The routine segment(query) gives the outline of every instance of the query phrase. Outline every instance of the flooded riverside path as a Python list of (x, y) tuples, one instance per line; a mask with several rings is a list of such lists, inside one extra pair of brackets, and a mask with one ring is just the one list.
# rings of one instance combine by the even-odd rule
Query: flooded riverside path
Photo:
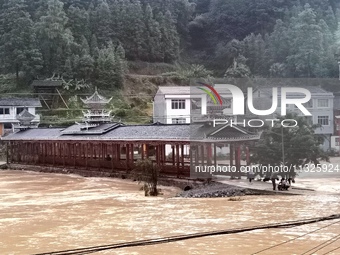
[[(173, 197), (179, 190), (172, 188), (164, 188), (164, 195), (156, 198), (145, 197), (138, 184), (131, 181), (105, 178), (86, 178), (73, 175), (64, 175), (4, 170), (0, 172), (0, 254), (30, 254), (131, 241), (210, 231), (214, 231), (323, 216), (340, 213), (340, 195), (336, 193), (320, 193), (303, 196), (258, 196), (244, 197), (239, 201), (231, 201), (227, 198), (195, 199)], [(158, 245), (128, 248), (99, 252), (94, 254), (130, 254), (135, 255), (178, 254), (215, 254), (248, 255), (336, 222), (334, 220), (285, 229), (268, 229), (237, 234), (214, 236)], [(340, 234), (340, 222), (290, 242), (260, 253), (269, 255), (284, 254), (301, 254), (335, 236)], [(323, 254), (340, 246), (340, 239), (315, 253), (306, 254)], [(339, 184), (339, 177), (333, 179), (333, 185)], [(340, 255), (340, 249), (328, 254)]]

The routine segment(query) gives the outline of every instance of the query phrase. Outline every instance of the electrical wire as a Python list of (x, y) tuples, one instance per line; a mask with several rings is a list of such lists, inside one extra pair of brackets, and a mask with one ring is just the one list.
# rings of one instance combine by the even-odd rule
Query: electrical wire
[(321, 255), (326, 255), (331, 253), (332, 252), (336, 251), (336, 250), (340, 249), (340, 246), (327, 252)]
[(294, 238), (280, 243), (269, 247), (259, 251), (251, 254), (251, 255), (255, 255), (260, 253), (271, 249), (279, 246), (293, 241), (308, 235), (316, 232), (323, 229), (338, 223), (340, 223), (340, 221), (337, 221), (333, 223), (327, 225), (314, 230), (306, 233), (302, 235), (298, 236)]
[(224, 235), (246, 232), (263, 229), (275, 228), (292, 227), (315, 223), (318, 222), (340, 219), (340, 214), (337, 214), (326, 217), (321, 217), (301, 220), (291, 221), (280, 223), (266, 224), (253, 227), (247, 227), (234, 229), (230, 229), (218, 231), (205, 232), (193, 234), (181, 235), (162, 238), (144, 240), (138, 241), (126, 242), (114, 244), (99, 246), (90, 247), (68, 250), (44, 253), (34, 254), (37, 255), (76, 255), (93, 253), (106, 250), (118, 249), (121, 248), (136, 247), (166, 243), (174, 242), (192, 239), (196, 238), (200, 238), (209, 236)]
[[(303, 253), (299, 255), (307, 255), (307, 253), (313, 251), (313, 252), (308, 255), (310, 255), (326, 247), (340, 239), (340, 234), (336, 236), (331, 238), (324, 242)], [(336, 240), (333, 240), (334, 239)]]

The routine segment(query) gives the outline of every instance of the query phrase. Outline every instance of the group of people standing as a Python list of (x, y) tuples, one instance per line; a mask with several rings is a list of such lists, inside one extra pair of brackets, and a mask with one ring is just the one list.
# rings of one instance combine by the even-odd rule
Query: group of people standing
[[(272, 173), (270, 177), (271, 178), (265, 178), (264, 181), (266, 181), (271, 180), (273, 187), (274, 192), (275, 191), (277, 187), (278, 190), (288, 190), (291, 186), (294, 181), (294, 179), (290, 177), (287, 180), (284, 178), (279, 179), (277, 175), (278, 174)], [(255, 174), (252, 170), (248, 172), (248, 178), (250, 185), (252, 182), (255, 178)], [(280, 180), (280, 182), (277, 184), (276, 185), (276, 181), (278, 181)]]
[[(291, 187), (292, 183), (293, 182), (295, 181), (291, 177), (286, 180), (285, 178), (281, 178), (281, 180), (278, 184), (277, 186), (278, 190), (287, 190)], [(279, 179), (275, 174), (272, 174), (270, 178), (273, 186), (273, 190), (276, 190), (276, 181), (280, 180)]]

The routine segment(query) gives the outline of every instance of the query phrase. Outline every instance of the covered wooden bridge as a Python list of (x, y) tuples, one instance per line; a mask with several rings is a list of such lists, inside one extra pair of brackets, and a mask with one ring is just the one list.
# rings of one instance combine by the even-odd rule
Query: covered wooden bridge
[(163, 124), (143, 125), (131, 125), (127, 126), (120, 123), (105, 123), (100, 125), (76, 124), (66, 129), (56, 128), (36, 128), (21, 130), (1, 139), (7, 144), (7, 163), (12, 164), (17, 164), (47, 166), (82, 169), (90, 169), (96, 171), (110, 172), (121, 171), (128, 172), (134, 169), (136, 161), (142, 159), (149, 159), (159, 166), (161, 174), (178, 177), (190, 177), (190, 170), (194, 169), (195, 165), (206, 165), (217, 164), (217, 146), (231, 146), (229, 163), (238, 167), (241, 165), (241, 150), (245, 149), (249, 159), (249, 152), (246, 145), (259, 138), (259, 134), (252, 134), (237, 127), (221, 126), (213, 128), (208, 125), (187, 125), (183, 124), (167, 125)]

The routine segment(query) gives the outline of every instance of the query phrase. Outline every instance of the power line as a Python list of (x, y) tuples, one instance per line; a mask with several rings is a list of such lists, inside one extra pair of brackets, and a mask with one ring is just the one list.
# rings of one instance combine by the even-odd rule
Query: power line
[(251, 255), (255, 255), (265, 251), (279, 246), (287, 243), (291, 242), (300, 238), (308, 235), (318, 231), (322, 229), (326, 228), (332, 225), (339, 223), (340, 221), (336, 221), (336, 222), (329, 224), (325, 226), (321, 227), (317, 229), (306, 233), (302, 235), (298, 236), (294, 238), (280, 243), (269, 247), (259, 251), (251, 254)]
[(325, 255), (330, 254), (330, 253), (339, 249), (340, 249), (340, 247), (338, 247), (334, 249), (329, 251), (329, 252), (324, 253), (323, 255)]
[(252, 227), (247, 227), (234, 229), (230, 229), (218, 231), (205, 232), (193, 234), (181, 235), (162, 238), (144, 240), (138, 241), (126, 242), (114, 244), (99, 246), (90, 247), (75, 249), (60, 251), (44, 253), (36, 254), (34, 255), (76, 255), (93, 253), (106, 250), (118, 249), (121, 248), (136, 247), (160, 244), (181, 241), (192, 239), (205, 237), (210, 236), (224, 235), (233, 234), (252, 231), (256, 230), (274, 228), (293, 227), (325, 221), (340, 219), (340, 214), (336, 214), (326, 217), (322, 217), (300, 220), (284, 222), (285, 223), (276, 223), (268, 224)]
[[(303, 253), (300, 255), (306, 255), (308, 252), (313, 251), (314, 254), (315, 252), (320, 250), (326, 247), (340, 239), (340, 234), (336, 235), (338, 236), (333, 237), (322, 243)], [(313, 253), (309, 254), (311, 255)]]

